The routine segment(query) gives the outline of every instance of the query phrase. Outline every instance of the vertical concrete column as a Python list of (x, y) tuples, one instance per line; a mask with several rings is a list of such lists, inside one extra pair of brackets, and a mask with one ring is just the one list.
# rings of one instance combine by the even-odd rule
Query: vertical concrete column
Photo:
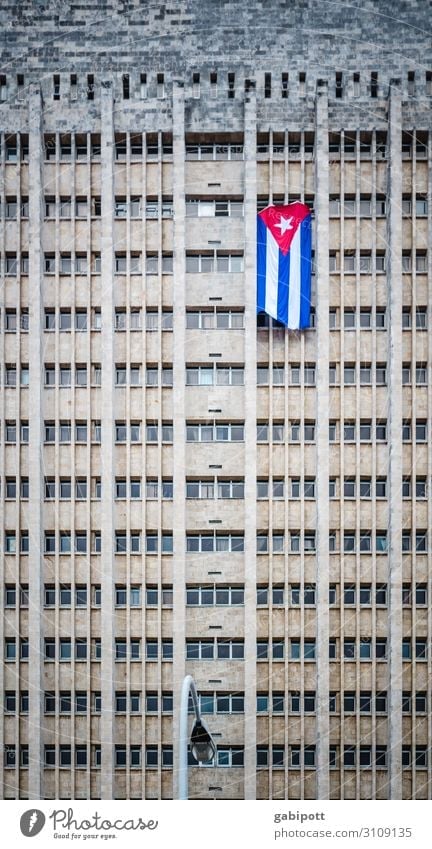
[(316, 502), (317, 506), (316, 545), (317, 628), (316, 632), (317, 694), (317, 740), (316, 744), (317, 764), (317, 780), (316, 795), (318, 799), (329, 799), (329, 774), (328, 763), (329, 731), (329, 619), (328, 596), (329, 574), (329, 171), (328, 148), (328, 96), (326, 83), (318, 81), (316, 97), (315, 147), (316, 155), (315, 194), (316, 236), (315, 254), (316, 262), (316, 340), (317, 346), (316, 360), (317, 364), (316, 375)]
[(113, 222), (114, 166), (113, 92), (111, 81), (104, 81), (101, 87), (101, 270), (102, 292), (101, 317), (102, 322), (101, 341), (101, 489), (101, 632), (101, 694), (102, 702), (101, 725), (101, 799), (114, 799), (114, 773), (113, 768), (114, 746), (114, 691), (115, 683), (114, 652), (114, 575), (115, 562), (114, 547), (114, 515), (113, 484), (115, 472), (114, 453), (114, 423), (115, 419), (114, 378), (115, 351), (114, 344), (114, 243)]
[[(29, 447), (28, 459), (29, 491), (28, 519), (29, 543), (28, 567), (29, 571), (29, 660), (28, 667), (29, 699), (29, 799), (40, 799), (43, 794), (42, 772), (43, 766), (43, 743), (41, 730), (43, 725), (43, 637), (41, 612), (43, 608), (43, 553), (44, 549), (43, 520), (43, 383), (43, 329), (42, 317), (43, 305), (42, 284), (42, 210), (43, 192), (42, 159), (43, 138), (42, 133), (42, 101), (39, 86), (32, 84), (29, 94), (29, 279), (31, 283), (31, 295), (29, 302)], [(17, 430), (20, 424), (17, 420)]]
[(256, 799), (256, 649), (257, 627), (256, 600), (256, 485), (257, 463), (256, 429), (257, 407), (256, 373), (257, 361), (256, 324), (256, 209), (257, 187), (256, 146), (256, 93), (254, 87), (245, 94), (245, 115), (244, 138), (245, 161), (244, 166), (245, 254), (244, 277), (245, 319), (244, 353), (245, 367), (245, 551), (244, 555), (245, 601), (244, 615), (245, 653), (244, 669), (245, 681), (245, 728), (244, 796), (246, 800)]
[[(4, 381), (0, 381), (0, 407), (2, 423), (2, 428), (0, 432), (0, 467), (5, 469), (6, 458), (5, 429), (3, 423), (5, 416), (6, 395)], [(0, 166), (2, 177), (0, 189), (0, 205), (5, 209), (5, 182), (4, 178), (5, 170), (5, 154), (4, 133), (0, 133), (1, 148), (0, 153)], [(6, 571), (5, 558), (0, 560), (0, 607), (4, 609), (5, 577)], [(0, 535), (4, 540), (5, 524), (5, 486), (0, 493)], [(4, 265), (0, 272), (0, 311), (4, 316), (5, 304), (5, 270)], [(0, 763), (0, 799), (4, 799), (6, 795), (4, 763)], [(2, 333), (0, 337), (0, 358), (3, 364), (6, 360), (6, 334)], [(4, 226), (0, 235), (0, 250), (3, 257), (6, 252), (6, 230)], [(5, 688), (6, 671), (4, 662), (0, 667), (0, 683), (1, 693)], [(5, 724), (3, 718), (0, 724), (0, 747), (3, 752), (5, 741)], [(0, 617), (0, 645), (4, 647), (5, 627), (5, 617)], [(20, 450), (19, 443), (17, 439), (15, 461), (18, 466), (17, 454)]]
[(402, 401), (402, 212), (401, 103), (400, 81), (392, 80), (390, 84), (389, 100), (388, 149), (389, 150), (388, 191), (389, 210), (387, 220), (388, 269), (387, 273), (388, 321), (388, 398), (389, 488), (389, 643), (388, 649), (389, 681), (389, 798), (402, 799), (402, 778), (401, 757), (402, 735), (402, 569), (402, 505), (401, 492), (402, 470)]
[(173, 200), (174, 222), (174, 276), (173, 299), (173, 512), (173, 550), (174, 554), (173, 573), (173, 701), (174, 705), (173, 728), (174, 759), (173, 790), (174, 798), (178, 798), (178, 767), (180, 760), (180, 743), (179, 722), (181, 689), (186, 670), (185, 663), (186, 639), (185, 616), (185, 547), (185, 454), (184, 450), (185, 430), (185, 314), (186, 292), (185, 261), (185, 139), (184, 116), (184, 90), (182, 82), (174, 81), (173, 86)]
[[(428, 143), (428, 170), (427, 183), (428, 217), (427, 224), (428, 244), (432, 245), (432, 136), (429, 132)], [(428, 250), (428, 277), (427, 302), (428, 316), (432, 315), (432, 251)], [(428, 598), (432, 599), (432, 551), (429, 537), (427, 570), (428, 576)], [(426, 521), (425, 527), (432, 528), (432, 488), (429, 484), (428, 491)], [(432, 422), (432, 391), (431, 380), (429, 379), (428, 387), (427, 412), (428, 421)], [(432, 799), (432, 759), (428, 758), (428, 798)], [(425, 470), (428, 482), (432, 480), (432, 452), (429, 451)], [(427, 621), (427, 634), (432, 636), (432, 606), (429, 602)], [(429, 364), (432, 363), (432, 335), (429, 331), (428, 336), (427, 356)], [(432, 740), (432, 711), (429, 710), (427, 729), (427, 739)], [(432, 661), (431, 652), (429, 652), (428, 661), (428, 680), (432, 679)]]

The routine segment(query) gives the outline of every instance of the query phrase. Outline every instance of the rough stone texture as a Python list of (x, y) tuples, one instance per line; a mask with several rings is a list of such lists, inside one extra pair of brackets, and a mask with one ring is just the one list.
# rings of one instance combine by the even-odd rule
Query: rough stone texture
[[(228, 73), (235, 74), (235, 98), (225, 106), (224, 121), (233, 129), (240, 129), (245, 79), (257, 80), (258, 124), (264, 128), (275, 121), (313, 126), (313, 101), (317, 79), (328, 79), (331, 128), (333, 111), (347, 123), (379, 125), (383, 119), (384, 102), (391, 77), (402, 77), (402, 92), (408, 96), (408, 71), (416, 72), (416, 97), (426, 94), (425, 72), (432, 69), (431, 47), (428, 33), (431, 8), (429, 0), (394, 0), (390, 10), (387, 0), (369, 0), (357, 7), (326, 0), (282, 0), (274, 3), (267, 0), (246, 4), (237, 0), (188, 0), (165, 2), (90, 2), (79, 4), (57, 0), (4, 2), (0, 10), (2, 71), (8, 77), (8, 104), (16, 102), (17, 74), (25, 74), (24, 86), (30, 81), (40, 82), (45, 100), (52, 102), (53, 74), (59, 74), (62, 99), (69, 96), (71, 72), (77, 74), (78, 100), (86, 99), (87, 73), (95, 76), (95, 103), (85, 111), (99, 113), (98, 97), (99, 81), (113, 74), (117, 101), (122, 99), (122, 74), (130, 74), (130, 102), (122, 106), (122, 122), (135, 117), (136, 102), (141, 97), (141, 73), (147, 76), (146, 100), (157, 98), (157, 74), (165, 74), (165, 92), (171, 97), (173, 77), (184, 81), (187, 103), (185, 127), (199, 131), (205, 125), (220, 124), (219, 98), (227, 99)], [(208, 99), (211, 72), (218, 72), (218, 102)], [(168, 122), (171, 111), (169, 99), (165, 105), (154, 102), (155, 117), (162, 123), (164, 110)], [(192, 73), (200, 73), (202, 99), (192, 100)], [(344, 94), (335, 102), (335, 72), (342, 72)], [(264, 99), (264, 73), (272, 73), (272, 98)], [(378, 99), (370, 99), (371, 72), (378, 73)], [(352, 73), (360, 73), (360, 96), (353, 101)], [(281, 73), (289, 73), (288, 98), (281, 99)], [(306, 74), (303, 94), (299, 81), (299, 74)], [(152, 120), (146, 102), (146, 121)], [(364, 101), (371, 105), (365, 114)]]
[(194, 70), (210, 69), (248, 73), (257, 71), (284, 70), (309, 71), (311, 79), (327, 75), (332, 68), (343, 70), (381, 71), (385, 81), (400, 71), (402, 57), (405, 70), (424, 68), (424, 49), (429, 46), (428, 27), (432, 8), (429, 0), (395, 0), (390, 7), (386, 0), (367, 0), (358, 6), (325, 0), (287, 0), (254, 2), (247, 5), (239, 0), (169, 0), (163, 3), (144, 0), (126, 3), (91, 0), (81, 4), (60, 0), (10, 2), (4, 0), (0, 16), (2, 53), (7, 70), (57, 73), (74, 71), (95, 73), (110, 70), (147, 72), (154, 79), (157, 72), (187, 76)]

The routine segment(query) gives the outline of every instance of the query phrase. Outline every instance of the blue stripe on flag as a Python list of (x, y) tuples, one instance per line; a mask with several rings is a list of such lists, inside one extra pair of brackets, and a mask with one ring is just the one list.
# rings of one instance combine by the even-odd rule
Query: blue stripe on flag
[(257, 312), (265, 311), (266, 297), (266, 254), (267, 232), (267, 228), (261, 218), (257, 216)]
[(299, 325), (300, 329), (309, 327), (310, 323), (311, 282), (311, 216), (307, 216), (302, 222), (300, 226), (300, 243), (301, 257), (300, 261), (301, 275), (300, 310), (300, 320)]
[(287, 326), (288, 322), (288, 308), (290, 264), (290, 255), (289, 251), (285, 256), (279, 249), (279, 261), (278, 284), (277, 316), (277, 320)]

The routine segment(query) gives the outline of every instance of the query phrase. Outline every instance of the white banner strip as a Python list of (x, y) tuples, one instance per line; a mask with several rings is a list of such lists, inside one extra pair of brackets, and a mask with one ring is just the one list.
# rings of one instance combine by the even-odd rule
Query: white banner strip
[(38, 801), (32, 805), (27, 801), (1, 801), (2, 841), (5, 847), (51, 847), (67, 840), (71, 843), (97, 846), (109, 842), (118, 849), (138, 847), (149, 849), (164, 849), (204, 844), (207, 849), (220, 849), (222, 844), (229, 849), (249, 845), (263, 849), (270, 846), (309, 849), (325, 847), (361, 847), (373, 849), (398, 846), (408, 849), (425, 849), (430, 846), (430, 821), (431, 803), (424, 801), (361, 801), (263, 801), (259, 802), (211, 801), (79, 801), (56, 800), (48, 802)]
[(267, 237), (266, 248), (266, 294), (265, 305), (266, 313), (277, 319), (278, 292), (279, 264), (279, 246), (268, 228), (267, 227), (266, 239)]
[(288, 328), (293, 329), (298, 329), (300, 322), (301, 279), (301, 226), (299, 226), (292, 240), (290, 250), (290, 266), (289, 281), (288, 304)]

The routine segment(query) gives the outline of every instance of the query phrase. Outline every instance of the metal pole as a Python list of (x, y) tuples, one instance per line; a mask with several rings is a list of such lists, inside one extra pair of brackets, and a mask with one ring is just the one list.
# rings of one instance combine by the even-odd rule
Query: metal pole
[(191, 675), (187, 675), (183, 681), (181, 695), (179, 728), (180, 744), (179, 783), (178, 781), (179, 793), (179, 800), (188, 800), (188, 710), (189, 694), (191, 692), (196, 719), (200, 721), (200, 714), (197, 693), (194, 680)]

